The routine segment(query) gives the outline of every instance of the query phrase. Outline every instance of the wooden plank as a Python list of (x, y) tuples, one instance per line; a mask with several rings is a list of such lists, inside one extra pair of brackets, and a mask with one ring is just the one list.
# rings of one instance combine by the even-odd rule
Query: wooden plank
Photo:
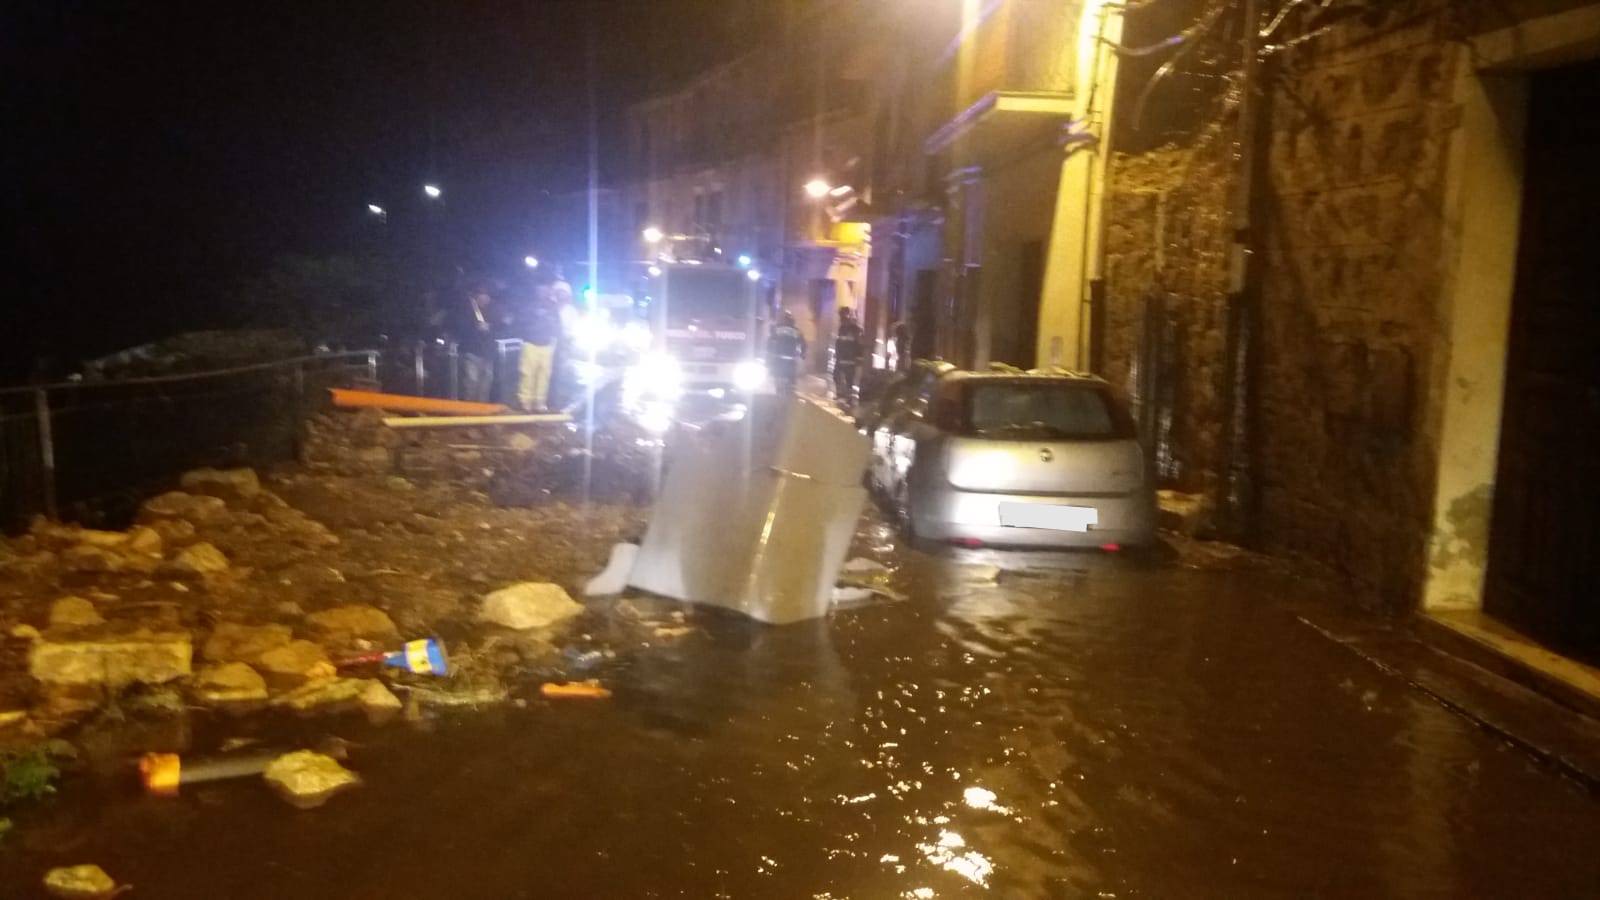
[(427, 413), (443, 416), (490, 416), (507, 411), (507, 407), (500, 404), (474, 402), (338, 388), (329, 388), (334, 404), (342, 408), (375, 408), (393, 411)]
[(505, 414), (480, 416), (442, 416), (386, 417), (383, 421), (386, 426), (399, 429), (519, 425), (559, 424), (571, 422), (571, 416), (564, 414)]

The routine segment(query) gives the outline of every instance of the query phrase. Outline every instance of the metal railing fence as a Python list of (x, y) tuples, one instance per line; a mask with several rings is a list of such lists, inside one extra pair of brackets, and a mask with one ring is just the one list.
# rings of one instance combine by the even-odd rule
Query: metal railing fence
[(261, 466), (293, 459), (303, 418), (327, 403), (327, 388), (380, 382), (380, 354), (374, 350), (322, 354), (203, 372), (99, 381), (82, 381), (0, 388), (0, 528), (14, 532), (37, 514), (100, 525), (123, 525), (142, 497), (170, 483), (181, 471), (202, 466)]

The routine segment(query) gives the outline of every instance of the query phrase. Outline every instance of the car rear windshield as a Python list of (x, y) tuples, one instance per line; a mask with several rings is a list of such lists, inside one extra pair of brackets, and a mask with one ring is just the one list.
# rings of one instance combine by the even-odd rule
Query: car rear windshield
[(971, 384), (967, 386), (963, 432), (971, 435), (1001, 438), (1036, 439), (1113, 439), (1131, 436), (1132, 424), (1102, 388), (1082, 384), (1001, 382), (990, 384)]

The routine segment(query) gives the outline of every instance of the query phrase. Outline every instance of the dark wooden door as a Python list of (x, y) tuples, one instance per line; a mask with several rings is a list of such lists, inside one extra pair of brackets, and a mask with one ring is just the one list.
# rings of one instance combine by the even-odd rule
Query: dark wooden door
[(1523, 216), (1507, 364), (1506, 392), (1490, 544), (1485, 609), (1558, 649), (1591, 662), (1600, 662), (1600, 242), (1593, 227), (1600, 212), (1600, 121), (1591, 99), (1600, 95), (1600, 65), (1588, 64), (1533, 75), (1529, 115)]

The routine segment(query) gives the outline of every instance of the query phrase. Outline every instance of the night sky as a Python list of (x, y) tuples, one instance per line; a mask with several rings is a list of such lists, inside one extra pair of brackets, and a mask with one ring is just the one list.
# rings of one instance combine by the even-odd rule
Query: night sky
[(91, 2), (11, 0), (0, 14), (5, 179), (4, 378), (14, 381), (46, 353), (68, 368), (78, 359), (174, 332), (234, 323), (229, 299), (238, 284), (286, 253), (325, 255), (357, 251), (375, 239), (368, 201), (391, 210), (391, 233), (417, 235), (426, 214), (420, 185), (431, 179), (444, 186), (451, 231), (468, 266), (495, 267), (531, 248), (533, 211), (546, 195), (581, 188), (587, 176), (587, 81), (591, 33), (605, 169), (616, 171), (615, 117), (624, 101), (682, 77), (704, 61), (727, 54), (761, 25), (748, 4), (681, 0), (541, 0), (470, 2)]

